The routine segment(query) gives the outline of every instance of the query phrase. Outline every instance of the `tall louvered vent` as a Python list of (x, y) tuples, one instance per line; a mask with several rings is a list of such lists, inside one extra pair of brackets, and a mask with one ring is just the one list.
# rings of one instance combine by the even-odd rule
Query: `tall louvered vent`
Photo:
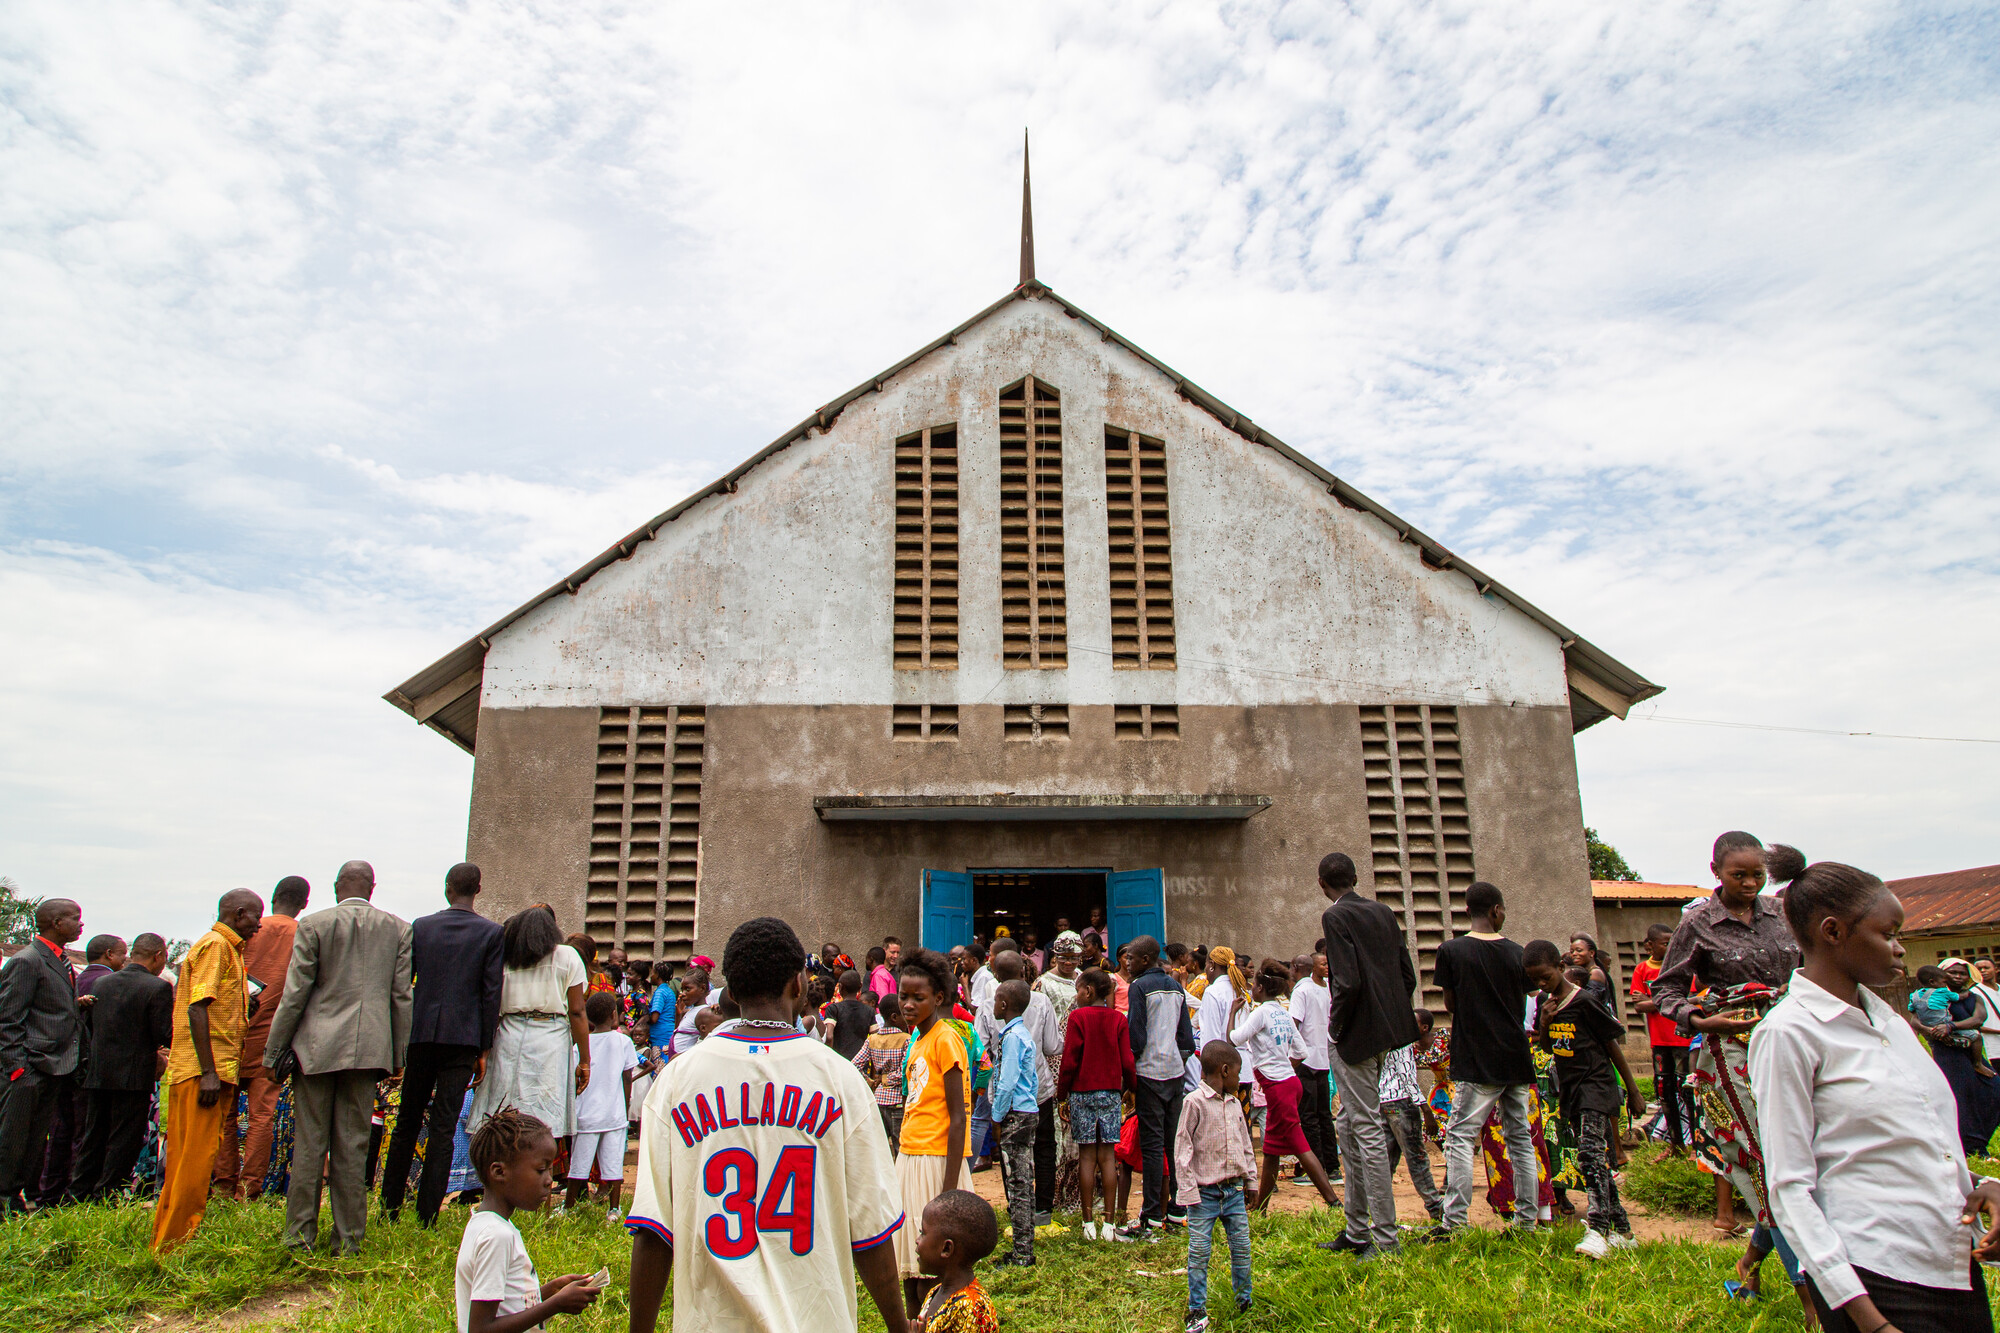
[(1105, 443), (1113, 660), (1115, 669), (1174, 669), (1176, 662), (1167, 479), (1164, 442), (1117, 428), (1107, 428)]
[(1428, 1005), (1442, 999), (1431, 979), (1437, 946), (1467, 928), (1465, 893), (1475, 878), (1456, 714), (1454, 707), (1398, 704), (1359, 710), (1376, 896), (1398, 910), (1419, 975), (1423, 1002)]
[(683, 962), (691, 955), (699, 877), (701, 788), (705, 742), (705, 713), (701, 707), (646, 706), (601, 709), (584, 930), (604, 949), (622, 946), (633, 960)]
[(1001, 484), (1001, 580), (1004, 662), (1011, 669), (1062, 669), (1066, 667), (1066, 610), (1063, 522), (1063, 472), (1061, 406), (1059, 392), (1031, 376), (999, 393)]
[(958, 665), (959, 561), (958, 454), (955, 426), (925, 429), (896, 442), (896, 531), (894, 611), (894, 667), (899, 670), (953, 670)]
[[(1613, 941), (1609, 946), (1613, 949), (1621, 971), (1620, 975), (1609, 978), (1616, 995), (1627, 995), (1635, 971), (1641, 958), (1650, 958), (1650, 953), (1642, 940)], [(1647, 1028), (1646, 1015), (1637, 1011), (1628, 998), (1621, 1006), (1628, 1033), (1642, 1038), (1642, 1047)], [(1608, 942), (1599, 939), (1600, 947), (1605, 947)]]

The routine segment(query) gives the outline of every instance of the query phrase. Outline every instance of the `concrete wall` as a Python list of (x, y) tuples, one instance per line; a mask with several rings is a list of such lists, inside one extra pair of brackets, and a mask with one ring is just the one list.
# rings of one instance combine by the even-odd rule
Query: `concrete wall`
[(1595, 920), (1569, 713), (1566, 708), (1460, 708), (1458, 715), (1475, 865), (1478, 877), (1499, 886), (1507, 900), (1506, 934), (1518, 941), (1542, 938), (1565, 942), (1570, 931), (1588, 927)]
[[(730, 930), (746, 917), (774, 912), (792, 922), (808, 940), (835, 939), (852, 948), (891, 933), (917, 939), (920, 874), (926, 868), (1098, 866), (1165, 870), (1169, 936), (1290, 957), (1320, 934), (1316, 863), (1327, 851), (1346, 850), (1367, 874), (1369, 841), (1358, 710), (1349, 704), (1181, 708), (1179, 741), (1120, 740), (1107, 705), (1072, 707), (1070, 740), (1037, 743), (1003, 740), (1000, 705), (963, 708), (958, 743), (896, 742), (887, 707), (712, 707), (708, 709), (697, 951), (719, 954)], [(1574, 769), (1561, 709), (1460, 709), (1476, 870), (1508, 891), (1511, 935), (1560, 937), (1591, 918)], [(531, 901), (552, 901), (569, 930), (582, 922), (596, 720), (594, 709), (488, 710), (482, 714), (469, 855), (485, 869), (490, 914), (501, 916)], [(1057, 823), (826, 823), (813, 813), (813, 797), (871, 792), (1212, 793), (1272, 796), (1272, 808), (1246, 821)]]
[(555, 707), (481, 711), (469, 821), (466, 858), (482, 868), (482, 914), (500, 920), (533, 902), (552, 903), (566, 933), (583, 927), (599, 710), (587, 707)]
[[(829, 431), (783, 449), (742, 479), (736, 494), (709, 496), (570, 596), (549, 600), (497, 636), (486, 658), (482, 703), (487, 709), (696, 700), (710, 706), (1008, 702), (1257, 704), (1414, 702), (1562, 707), (1568, 696), (1559, 641), (1521, 613), (1479, 594), (1463, 573), (1427, 569), (1380, 519), (1341, 507), (1312, 476), (1267, 448), (1250, 443), (1177, 395), (1170, 380), (1042, 298), (1017, 301), (846, 409)], [(1070, 669), (1013, 672), (1001, 666), (998, 391), (1031, 372), (1062, 392)], [(956, 423), (961, 459), (961, 668), (953, 672), (897, 672), (892, 669), (893, 441), (912, 430)], [(1174, 672), (1112, 671), (1103, 450), (1107, 424), (1166, 440), (1180, 668)]]
[[(960, 743), (928, 744), (892, 741), (885, 708), (712, 708), (704, 805), (701, 946), (715, 954), (736, 922), (764, 911), (786, 916), (808, 936), (858, 944), (891, 933), (917, 939), (920, 873), (927, 868), (1101, 866), (1166, 870), (1168, 934), (1293, 953), (1317, 936), (1316, 863), (1326, 851), (1344, 847), (1361, 859), (1368, 840), (1356, 709), (1335, 707), (1183, 708), (1180, 741), (1116, 740), (1109, 706), (1071, 708), (1069, 741), (1004, 741), (999, 705), (962, 710)], [(825, 823), (812, 813), (813, 796), (876, 790), (923, 791), (933, 789), (1048, 793), (1090, 791), (1272, 794), (1274, 808), (1241, 822), (973, 823)]]

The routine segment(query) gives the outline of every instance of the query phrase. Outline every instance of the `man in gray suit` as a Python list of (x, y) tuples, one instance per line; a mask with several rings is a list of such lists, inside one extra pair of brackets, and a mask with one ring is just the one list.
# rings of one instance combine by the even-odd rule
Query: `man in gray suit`
[(298, 1061), (293, 1083), (295, 1127), (284, 1244), (309, 1251), (317, 1240), (322, 1161), (326, 1161), (336, 1253), (357, 1253), (365, 1233), (366, 1207), (364, 1176), (375, 1084), (402, 1069), (412, 1022), (412, 925), (370, 904), (376, 876), (368, 862), (352, 861), (342, 866), (335, 881), (336, 906), (300, 919), (280, 1005), (272, 1021), (263, 1063), (282, 1071), (289, 1053)]

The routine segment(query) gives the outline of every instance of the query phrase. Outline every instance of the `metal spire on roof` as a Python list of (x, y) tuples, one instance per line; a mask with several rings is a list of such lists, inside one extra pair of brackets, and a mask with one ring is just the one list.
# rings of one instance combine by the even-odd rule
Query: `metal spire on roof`
[(1023, 160), (1023, 189), (1020, 264), (1020, 286), (1036, 282), (1034, 255), (1029, 165), (1028, 132), (1024, 127)]

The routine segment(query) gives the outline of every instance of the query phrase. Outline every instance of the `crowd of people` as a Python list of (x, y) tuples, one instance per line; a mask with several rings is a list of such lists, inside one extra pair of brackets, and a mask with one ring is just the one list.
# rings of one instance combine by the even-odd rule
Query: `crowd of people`
[[(1480, 881), (1464, 898), (1470, 929), (1439, 947), (1432, 972), (1445, 1014), (1411, 1007), (1419, 983), (1398, 914), (1359, 889), (1352, 859), (1333, 852), (1317, 868), (1326, 906), (1311, 950), (1283, 959), (1143, 937), (1114, 941), (1096, 908), (1081, 928), (973, 940), (943, 955), (888, 937), (855, 960), (831, 941), (811, 956), (787, 923), (767, 916), (740, 925), (717, 963), (639, 964), (563, 928), (547, 904), (496, 922), (480, 914), (477, 866), (450, 869), (444, 910), (408, 923), (373, 906), (374, 873), (364, 861), (339, 868), (331, 908), (306, 915), (311, 886), (288, 876), (270, 897), (233, 889), (168, 980), (161, 937), (92, 937), (80, 972), (68, 960), (83, 914), (65, 899), (39, 905), (36, 940), (0, 970), (0, 1206), (10, 1214), (82, 1200), (152, 1197), (154, 1250), (174, 1247), (200, 1224), (209, 1200), (285, 1193), (284, 1243), (312, 1250), (327, 1197), (335, 1253), (359, 1251), (378, 1178), (382, 1212), (432, 1226), (452, 1195), (471, 1207), (455, 1273), (458, 1325), (466, 1333), (517, 1333), (594, 1302), (609, 1272), (540, 1281), (511, 1215), (556, 1195), (576, 1209), (589, 1193), (632, 1233), (630, 1327), (651, 1333), (671, 1281), (675, 1329), (855, 1327), (857, 1274), (890, 1328), (950, 1333), (998, 1326), (975, 1266), (1035, 1264), (1037, 1244), (1157, 1244), (1180, 1232), (1187, 1247), (1187, 1333), (1208, 1328), (1208, 1274), (1219, 1225), (1238, 1311), (1255, 1302), (1249, 1214), (1269, 1206), (1286, 1163), (1342, 1220), (1321, 1248), (1369, 1265), (1459, 1235), (1481, 1176), (1493, 1211), (1520, 1232), (1575, 1213), (1568, 1189), (1585, 1192), (1579, 1254), (1600, 1261), (1636, 1244), (1617, 1186), (1625, 1133), (1650, 1134), (1716, 1176), (1717, 1230), (1739, 1236), (1738, 1198), (1753, 1216), (1731, 1294), (1756, 1298), (1763, 1259), (1776, 1250), (1810, 1315), (1833, 1330), (1991, 1330), (1980, 1262), (2000, 1255), (2000, 1182), (1976, 1182), (1966, 1166), (2000, 1124), (1989, 1045), (2000, 1042), (2000, 991), (1962, 959), (1920, 970), (1905, 1013), (1873, 992), (1900, 980), (1900, 906), (1878, 878), (1731, 832), (1713, 846), (1714, 892), (1653, 929), (1623, 998), (1593, 936), (1514, 941), (1501, 889)], [(1621, 999), (1646, 1017), (1655, 1103), (1626, 1060)], [(1420, 1228), (1399, 1225), (1392, 1177), (1402, 1167), (1429, 1216)], [(1001, 1178), (1008, 1245), (995, 1210), (968, 1187), (988, 1169)], [(628, 1209), (622, 1190), (633, 1135), (639, 1162)]]

